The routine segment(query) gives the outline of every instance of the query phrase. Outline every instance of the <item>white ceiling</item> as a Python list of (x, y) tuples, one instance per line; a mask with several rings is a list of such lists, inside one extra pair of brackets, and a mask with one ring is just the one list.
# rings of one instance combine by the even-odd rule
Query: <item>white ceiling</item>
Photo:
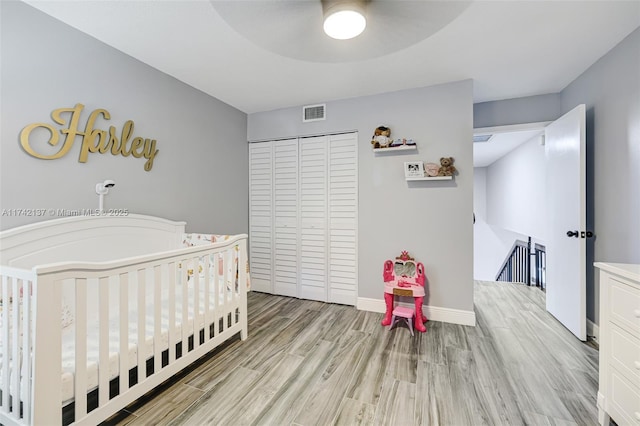
[[(346, 50), (352, 49), (353, 54), (330, 55), (326, 50), (315, 55), (308, 53), (321, 47), (303, 45), (305, 31), (317, 31), (316, 23), (321, 21), (319, 0), (277, 1), (133, 0), (24, 0), (29, 4), (125, 53), (247, 113), (432, 85), (465, 79), (474, 79), (474, 101), (479, 102), (558, 92), (640, 25), (640, 1), (523, 0), (452, 2), (455, 10), (435, 10), (443, 2), (392, 0), (371, 0), (386, 5), (386, 19), (373, 18), (361, 41), (336, 48)], [(378, 54), (360, 54), (366, 40), (370, 53), (377, 42), (380, 47)], [(287, 13), (295, 9), (305, 11), (302, 15)], [(434, 6), (432, 16), (424, 4)], [(232, 4), (241, 5), (241, 9), (232, 9)], [(424, 16), (424, 20), (409, 19)]]

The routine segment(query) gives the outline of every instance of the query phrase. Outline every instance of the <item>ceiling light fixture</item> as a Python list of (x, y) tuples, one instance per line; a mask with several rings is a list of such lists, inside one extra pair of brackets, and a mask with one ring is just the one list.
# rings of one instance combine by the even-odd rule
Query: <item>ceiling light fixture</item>
[(361, 34), (366, 27), (365, 8), (365, 1), (347, 1), (323, 0), (324, 23), (323, 27), (326, 34), (334, 39), (343, 40), (351, 39)]

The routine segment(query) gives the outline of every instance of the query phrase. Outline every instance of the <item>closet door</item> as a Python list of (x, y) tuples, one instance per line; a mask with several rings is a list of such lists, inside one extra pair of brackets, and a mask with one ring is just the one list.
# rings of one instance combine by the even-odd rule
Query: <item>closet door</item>
[(357, 132), (349, 134), (335, 135), (329, 136), (328, 153), (328, 213), (329, 217), (328, 232), (329, 265), (328, 270), (328, 302), (355, 305), (357, 296), (357, 237), (358, 174), (357, 165)]
[(274, 281), (273, 294), (298, 297), (298, 178), (298, 139), (274, 141), (273, 158), (274, 189), (273, 193), (274, 213)]
[(273, 266), (272, 246), (273, 242), (272, 235), (273, 230), (272, 223), (273, 201), (272, 203), (273, 175), (272, 163), (273, 157), (273, 143), (269, 142), (249, 143), (249, 186), (250, 233), (249, 244), (252, 290), (269, 293), (273, 293), (273, 284), (272, 280)]
[(300, 242), (300, 298), (322, 301), (327, 301), (327, 159), (328, 136), (319, 137), (301, 138), (299, 143), (300, 153)]

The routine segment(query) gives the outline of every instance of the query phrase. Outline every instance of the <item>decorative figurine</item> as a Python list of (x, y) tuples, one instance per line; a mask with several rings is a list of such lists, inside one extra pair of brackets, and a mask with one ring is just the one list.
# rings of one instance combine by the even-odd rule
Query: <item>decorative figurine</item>
[(384, 126), (380, 126), (375, 129), (374, 134), (372, 138), (371, 144), (372, 144), (374, 148), (385, 148), (389, 146), (393, 141), (390, 136), (390, 128)]

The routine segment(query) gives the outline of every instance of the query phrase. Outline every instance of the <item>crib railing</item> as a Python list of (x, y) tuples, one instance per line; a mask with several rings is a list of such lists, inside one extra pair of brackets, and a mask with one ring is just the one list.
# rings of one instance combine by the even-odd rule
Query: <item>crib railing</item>
[[(2, 355), (0, 389), (0, 424), (7, 425), (17, 425), (30, 422), (32, 381), (30, 356), (32, 341), (33, 300), (31, 292), (37, 277), (34, 272), (8, 267), (0, 267), (1, 283), (1, 305), (0, 320), (2, 324), (0, 340), (0, 346)], [(24, 352), (22, 348), (30, 348)]]
[[(3, 293), (11, 281), (14, 295), (22, 288), (12, 277), (33, 282), (33, 307), (27, 301), (22, 308), (27, 318), (32, 318), (31, 328), (24, 323), (23, 348), (32, 347), (32, 351), (20, 351), (20, 345), (13, 345), (12, 359), (7, 361), (3, 347), (3, 372), (12, 371), (10, 388), (8, 374), (2, 375), (2, 390), (11, 388), (11, 397), (3, 392), (1, 424), (9, 416), (15, 424), (62, 424), (62, 331), (60, 321), (63, 298), (72, 294), (75, 313), (75, 354), (73, 423), (78, 424), (97, 424), (131, 403), (235, 334), (240, 333), (242, 339), (247, 338), (246, 297), (246, 235), (238, 235), (220, 243), (185, 248), (158, 254), (105, 263), (64, 263), (34, 268), (33, 272), (3, 268)], [(98, 339), (97, 375), (98, 379), (96, 408), (90, 409), (87, 403), (88, 381), (87, 324), (92, 320), (97, 321)], [(119, 374), (115, 392), (110, 376), (109, 334), (118, 331)], [(20, 384), (32, 387), (23, 396), (22, 415), (17, 408), (15, 389), (19, 389)], [(129, 336), (130, 306), (137, 311), (137, 336)], [(134, 337), (137, 345), (137, 363), (132, 369), (128, 358), (130, 342)], [(24, 371), (12, 367), (11, 361), (21, 356)], [(151, 335), (153, 344), (151, 359), (146, 354), (147, 342)], [(146, 330), (147, 315), (153, 317), (153, 330)], [(160, 305), (163, 292), (169, 295), (168, 306)], [(162, 314), (168, 314), (168, 328), (162, 329)], [(169, 342), (166, 350), (160, 345), (164, 333)], [(182, 295), (179, 310), (175, 298), (176, 293)], [(187, 308), (188, 302), (193, 302), (191, 315)], [(115, 319), (117, 330), (109, 323)], [(130, 370), (135, 380), (130, 382)], [(3, 329), (3, 340), (8, 332)], [(31, 364), (28, 352), (33, 354)], [(29, 316), (32, 308), (36, 315)]]

